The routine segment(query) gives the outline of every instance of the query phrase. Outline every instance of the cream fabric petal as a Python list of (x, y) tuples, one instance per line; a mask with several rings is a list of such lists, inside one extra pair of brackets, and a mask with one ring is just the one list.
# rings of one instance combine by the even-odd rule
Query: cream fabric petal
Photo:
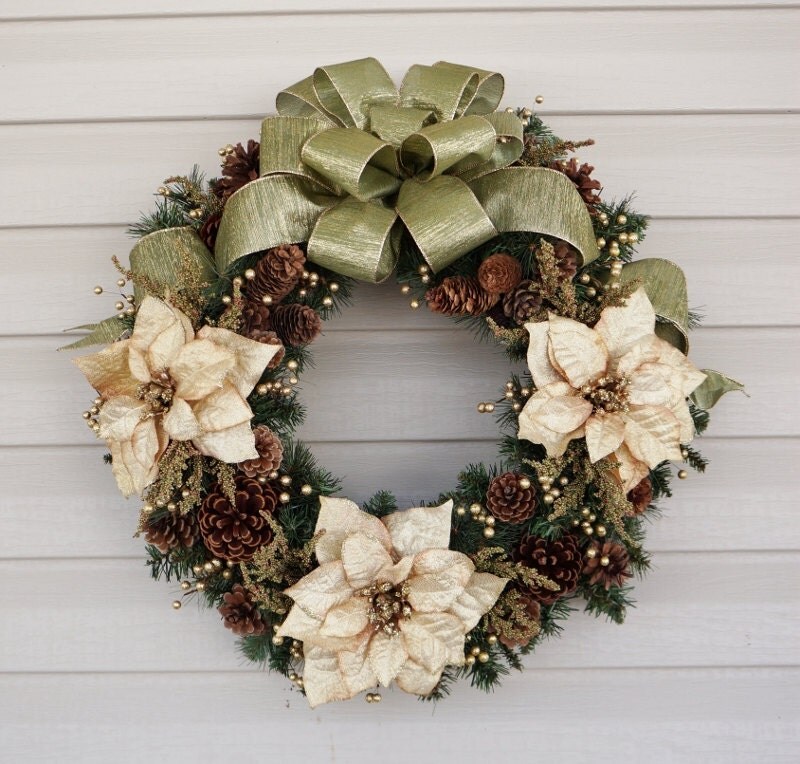
[(624, 376), (631, 376), (641, 366), (646, 363), (654, 363), (659, 361), (660, 353), (656, 343), (661, 341), (656, 335), (652, 334), (641, 339), (634, 344), (621, 356), (612, 359), (610, 370)]
[(135, 429), (130, 440), (108, 442), (112, 455), (112, 471), (123, 495), (127, 497), (133, 494), (141, 494), (157, 475), (157, 461), (161, 448), (155, 419), (148, 419), (139, 423)]
[(383, 521), (389, 532), (393, 548), (400, 556), (413, 555), (427, 549), (447, 549), (449, 545), (453, 502), (449, 500), (443, 504), (435, 507), (418, 507), (392, 513), (384, 517)]
[(623, 443), (613, 456), (620, 465), (618, 469), (622, 486), (622, 490), (626, 493), (636, 486), (642, 480), (649, 475), (649, 468), (645, 463), (635, 458), (625, 444)]
[(165, 431), (171, 439), (181, 441), (189, 441), (202, 435), (202, 429), (189, 403), (180, 398), (174, 398), (170, 409), (164, 416), (162, 422)]
[(364, 597), (352, 597), (348, 601), (329, 610), (319, 630), (320, 634), (325, 637), (350, 638), (357, 636), (370, 624), (367, 615), (369, 607), (368, 599)]
[(176, 384), (175, 395), (186, 400), (198, 400), (206, 397), (222, 386), (223, 381), (236, 364), (236, 358), (232, 352), (208, 340), (198, 339), (185, 344), (179, 351), (169, 369), (170, 376)]
[(609, 307), (604, 309), (598, 322), (593, 330), (601, 336), (609, 353), (612, 358), (619, 358), (639, 341), (654, 333), (655, 323), (655, 312), (643, 288), (640, 288), (626, 299), (626, 305), (619, 307)]
[(307, 641), (312, 642), (317, 635), (322, 624), (322, 620), (314, 617), (308, 614), (296, 604), (291, 609), (276, 633), (280, 637), (290, 637), (305, 642)]
[(653, 342), (654, 348), (658, 353), (659, 362), (671, 368), (673, 373), (670, 381), (681, 394), (685, 398), (706, 379), (706, 375), (696, 367), (683, 353), (666, 341), (656, 337)]
[(285, 591), (306, 614), (315, 618), (323, 620), (331, 609), (348, 601), (353, 596), (353, 589), (349, 586), (341, 560), (322, 565), (311, 572), (294, 585)]
[(668, 408), (651, 406), (632, 407), (625, 415), (625, 442), (633, 457), (645, 463), (652, 469), (663, 461), (676, 458), (680, 460), (680, 424), (672, 412)]
[(149, 362), (145, 352), (132, 346), (129, 349), (129, 355), (128, 359), (130, 375), (140, 383), (149, 383), (152, 379), (153, 375), (148, 364)]
[(356, 651), (344, 650), (337, 653), (339, 668), (345, 683), (352, 696), (378, 685), (378, 680), (367, 659), (367, 651), (369, 639)]
[(608, 352), (600, 335), (586, 325), (551, 313), (549, 317), (549, 328), (550, 348), (554, 359), (572, 386), (577, 389), (593, 378), (603, 374), (606, 370), (608, 362)]
[(464, 590), (450, 607), (449, 612), (459, 618), (463, 626), (464, 633), (473, 629), (477, 624), (482, 616), (493, 607), (505, 587), (507, 580), (488, 573), (473, 572)]
[(146, 355), (148, 366), (152, 373), (168, 369), (181, 347), (194, 337), (191, 324), (183, 313), (157, 298), (146, 296), (138, 309), (131, 339), (132, 346)]
[(616, 450), (623, 441), (625, 433), (625, 423), (621, 416), (614, 414), (608, 414), (601, 416), (596, 415), (589, 418), (586, 423), (585, 430), (586, 443), (591, 463), (594, 463)]
[(593, 407), (589, 401), (574, 395), (553, 397), (543, 401), (536, 413), (536, 418), (541, 426), (556, 433), (563, 434), (570, 433), (583, 425), (592, 413)]
[(223, 430), (249, 421), (252, 417), (252, 412), (248, 404), (233, 385), (226, 383), (222, 388), (194, 404), (194, 413), (203, 431), (207, 433)]
[(316, 646), (304, 647), (304, 667), (303, 676), (305, 693), (310, 706), (314, 708), (322, 704), (335, 700), (346, 700), (354, 695), (347, 686), (341, 673), (337, 654)]
[[(406, 638), (406, 645), (410, 658), (432, 671), (440, 670), (446, 665), (464, 665), (464, 655), (465, 635), (462, 621), (456, 616), (450, 613), (413, 613), (410, 618), (402, 623), (401, 628)], [(426, 652), (424, 647), (432, 637), (441, 645), (434, 648), (435, 654)]]
[(238, 425), (215, 432), (205, 432), (199, 436), (193, 438), (193, 443), (203, 455), (212, 457), (224, 462), (232, 464), (259, 457), (255, 445), (255, 437), (248, 421)]
[(149, 408), (147, 403), (129, 396), (115, 396), (102, 405), (97, 420), (100, 426), (99, 433), (100, 437), (107, 440), (125, 441), (132, 439), (134, 431), (141, 421), (145, 418)]
[(138, 380), (132, 376), (129, 366), (129, 339), (113, 343), (108, 347), (91, 355), (74, 358), (73, 362), (83, 373), (90, 384), (105, 399), (121, 395), (135, 396), (138, 385)]
[(401, 583), (409, 577), (415, 557), (411, 555), (399, 559), (401, 560), (392, 566), (381, 571), (380, 575), (381, 579), (388, 581), (396, 585)]
[(678, 421), (680, 426), (680, 432), (679, 436), (681, 444), (688, 444), (693, 440), (695, 433), (695, 426), (690, 411), (688, 403), (685, 399), (680, 399), (675, 405), (671, 407), (671, 411)]
[(542, 322), (524, 324), (529, 336), (529, 344), (527, 354), (527, 362), (534, 384), (538, 388), (553, 382), (561, 381), (562, 377), (550, 362), (548, 351), (549, 337), (549, 321), (540, 321)]
[(347, 537), (343, 542), (341, 548), (341, 558), (349, 584), (354, 589), (359, 589), (367, 587), (376, 582), (381, 571), (392, 566), (393, 562), (388, 552), (378, 539), (366, 533), (359, 531)]
[(408, 601), (414, 610), (420, 612), (442, 612), (447, 610), (463, 592), (474, 570), (474, 565), (466, 555), (452, 550), (435, 549), (424, 551), (415, 557), (412, 574), (408, 581)]
[[(128, 469), (123, 458), (123, 442), (112, 441), (107, 444), (112, 458), (112, 473), (117, 483), (119, 489), (125, 498), (137, 493), (137, 488), (134, 482), (134, 477)], [(129, 443), (124, 444), (130, 449)]]
[(433, 672), (429, 671), (413, 660), (407, 660), (402, 669), (397, 676), (396, 681), (398, 685), (403, 691), (425, 697), (429, 695), (435, 688), (441, 677), (441, 672)]
[(545, 447), (549, 457), (561, 456), (572, 439), (582, 437), (583, 433), (582, 427), (568, 434), (558, 433), (544, 426), (540, 421), (539, 413), (549, 400), (555, 397), (567, 394), (573, 390), (567, 382), (559, 382), (547, 385), (536, 392), (527, 402), (520, 413), (518, 421), (519, 425), (518, 438), (541, 444)]
[(320, 564), (326, 563), (341, 559), (341, 547), (344, 540), (348, 535), (361, 531), (378, 539), (388, 552), (392, 549), (391, 541), (388, 531), (380, 519), (364, 512), (353, 502), (344, 498), (336, 498), (321, 496), (320, 501), (320, 510), (314, 532), (326, 531), (315, 546), (315, 553)]
[(280, 346), (264, 344), (247, 338), (225, 329), (205, 326), (198, 333), (199, 338), (209, 340), (233, 353), (235, 360), (235, 364), (229, 378), (231, 382), (243, 397), (247, 397), (255, 386), (269, 363), (280, 350)]
[(631, 404), (638, 405), (671, 406), (673, 394), (668, 381), (671, 369), (664, 364), (646, 363), (641, 365), (631, 377), (627, 389), (628, 397)]
[(391, 636), (380, 631), (375, 633), (370, 642), (367, 655), (370, 667), (382, 686), (387, 687), (397, 675), (408, 657), (405, 640), (401, 632)]

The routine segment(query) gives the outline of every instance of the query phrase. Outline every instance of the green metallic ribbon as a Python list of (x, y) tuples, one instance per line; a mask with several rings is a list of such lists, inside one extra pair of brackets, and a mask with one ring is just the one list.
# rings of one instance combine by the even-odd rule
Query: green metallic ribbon
[(444, 62), (410, 67), (399, 90), (376, 58), (366, 59), (317, 68), (311, 76), (283, 90), (276, 99), (277, 114), (262, 121), (259, 178), (233, 194), (226, 204), (215, 246), (216, 266), (222, 273), (243, 256), (289, 242), (308, 242), (308, 259), (338, 273), (374, 283), (387, 278), (396, 265), (402, 231), (409, 233), (435, 273), (465, 254), (504, 231), (536, 231), (570, 241), (586, 264), (598, 255), (590, 217), (575, 187), (562, 174), (542, 168), (509, 168), (523, 153), (523, 124), (515, 114), (495, 111), (503, 95), (504, 79), (499, 73)]

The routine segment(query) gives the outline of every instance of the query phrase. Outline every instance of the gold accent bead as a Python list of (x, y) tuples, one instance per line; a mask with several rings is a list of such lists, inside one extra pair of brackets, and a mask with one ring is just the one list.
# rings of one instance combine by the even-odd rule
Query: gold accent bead
[(279, 499), (283, 504), (288, 503), (291, 499), (291, 495), (287, 492), (283, 492), (279, 495)]
[(602, 556), (600, 559), (600, 565), (604, 567), (608, 566), (610, 563), (610, 558), (607, 556)]
[(221, 574), (223, 579), (228, 580), (232, 579), (233, 575), (231, 571), (226, 569)]
[(261, 299), (262, 303), (266, 305), (271, 305), (273, 302), (273, 298), (269, 295), (263, 295)]
[(472, 503), (469, 508), (470, 513), (474, 516), (476, 516), (480, 514), (483, 508), (479, 503)]
[(488, 662), (490, 657), (488, 652), (482, 651), (477, 656), (479, 662), (483, 663), (487, 663)]
[(298, 296), (302, 298), (305, 298), (307, 295), (307, 290), (305, 289), (300, 289), (298, 292)]
[(340, 288), (338, 283), (334, 282), (333, 282), (329, 284), (329, 290), (334, 293), (338, 292), (339, 288)]
[(410, 293), (411, 289), (411, 287), (407, 284), (403, 284), (400, 288), (400, 290), (401, 294), (406, 295)]
[(639, 238), (637, 233), (635, 232), (630, 232), (628, 235), (628, 242), (632, 244), (634, 244), (638, 242)]
[(626, 224), (628, 220), (627, 216), (624, 214), (619, 214), (616, 219), (617, 224), (622, 225)]
[(518, 402), (514, 402), (511, 407), (514, 412), (518, 412), (522, 410), (522, 405)]
[(534, 100), (536, 104), (540, 104), (543, 103), (544, 99), (545, 98), (541, 95), (537, 95)]
[(484, 528), (483, 533), (484, 537), (488, 539), (493, 538), (495, 535), (495, 529), (492, 527), (488, 526)]
[(473, 655), (467, 655), (465, 659), (465, 664), (468, 666), (472, 666), (474, 665), (476, 661), (476, 657)]
[(492, 413), (495, 409), (495, 404), (491, 402), (486, 402), (485, 405), (485, 411), (488, 413)]
[(522, 477), (518, 482), (519, 486), (520, 487), (525, 490), (526, 490), (531, 487), (531, 483), (530, 479), (526, 477)]
[(115, 310), (120, 311), (121, 311), (125, 308), (125, 304), (124, 303), (120, 301), (115, 303)]
[(232, 301), (232, 299), (230, 295), (224, 295), (221, 299), (223, 304), (229, 305)]
[(211, 573), (214, 569), (214, 568), (213, 564), (209, 561), (207, 561), (203, 566), (203, 571), (207, 573)]
[(116, 281), (118, 287), (124, 287), (126, 284), (127, 283), (125, 279), (121, 278)]
[(430, 281), (430, 275), (426, 274), (422, 275), (420, 281), (424, 284), (428, 284)]
[(312, 494), (313, 490), (312, 486), (308, 484), (305, 484), (301, 486), (301, 494), (305, 496), (308, 496)]
[(281, 636), (276, 635), (272, 637), (272, 643), (277, 646), (281, 646), (284, 642), (284, 638)]
[(597, 294), (597, 290), (593, 287), (589, 287), (586, 291), (586, 296), (590, 298), (594, 298)]
[(689, 473), (685, 470), (680, 470), (678, 473), (678, 478), (683, 480), (687, 478)]
[(478, 413), (485, 413), (486, 409), (486, 404), (483, 402), (481, 402), (477, 404), (477, 409)]
[(543, 502), (547, 505), (551, 505), (554, 503), (555, 499), (552, 495), (548, 493), (543, 498)]
[(206, 585), (203, 581), (200, 581), (196, 583), (196, 591), (201, 592), (205, 591)]
[(269, 389), (265, 383), (262, 383), (257, 386), (256, 390), (259, 395), (264, 395), (268, 393)]
[(520, 113), (520, 117), (525, 120), (528, 120), (532, 115), (532, 110), (526, 107), (522, 109)]
[(294, 371), (298, 369), (299, 365), (297, 361), (295, 360), (289, 360), (286, 364), (287, 368), (290, 370)]
[(629, 236), (627, 232), (621, 232), (618, 236), (618, 241), (622, 244), (626, 244), (629, 240)]
[(490, 645), (494, 645), (497, 644), (498, 640), (497, 636), (493, 634), (488, 636), (487, 641)]
[(329, 296), (325, 296), (322, 301), (323, 305), (326, 307), (331, 307), (333, 304), (333, 299)]
[(103, 293), (103, 288), (99, 285), (93, 288), (95, 289), (93, 290), (96, 295), (99, 295)]
[(409, 304), (411, 308), (415, 310), (419, 308), (419, 301), (415, 299), (411, 300)]
[(472, 655), (477, 657), (480, 653), (481, 651), (480, 647), (476, 646), (472, 647), (470, 652), (471, 654)]
[(211, 560), (212, 566), (216, 569), (218, 569), (222, 567), (222, 561), (219, 559), (215, 558)]
[(585, 535), (589, 536), (593, 535), (594, 531), (594, 530), (590, 525), (583, 528)]
[(591, 279), (591, 277), (586, 273), (582, 273), (578, 280), (582, 284), (586, 284), (590, 283)]
[(418, 273), (421, 275), (425, 275), (425, 274), (429, 273), (430, 268), (426, 265), (420, 265), (418, 269)]
[(586, 552), (586, 557), (590, 559), (594, 559), (597, 555), (597, 549), (593, 547), (590, 547)]
[(256, 271), (252, 268), (247, 268), (249, 269), (245, 270), (244, 275), (246, 279), (251, 280), (256, 277)]
[(382, 695), (378, 693), (373, 693), (373, 703), (380, 703), (382, 700)]
[(172, 604), (173, 609), (178, 610), (182, 607), (182, 604), (180, 600), (174, 600)]
[(605, 537), (607, 533), (607, 528), (603, 525), (600, 525), (596, 526), (595, 531), (598, 537)]
[(288, 475), (284, 475), (280, 477), (280, 481), (281, 485), (286, 486), (290, 486), (292, 482), (292, 478)]
[(279, 477), (279, 473), (277, 471), (273, 470), (268, 475), (269, 479), (274, 480), (275, 480)]
[(191, 583), (188, 581), (182, 581), (180, 587), (181, 585), (181, 589), (185, 591), (191, 588)]
[(455, 513), (459, 516), (464, 516), (466, 513), (466, 508), (460, 505), (455, 508)]
[[(597, 241), (596, 242), (597, 246), (599, 249), (603, 249), (606, 245), (606, 239), (602, 237), (598, 237)], [(588, 278), (587, 276), (587, 280), (588, 282)]]
[(496, 521), (495, 517), (491, 516), (487, 516), (485, 520), (486, 525), (490, 527), (494, 527), (496, 523)]

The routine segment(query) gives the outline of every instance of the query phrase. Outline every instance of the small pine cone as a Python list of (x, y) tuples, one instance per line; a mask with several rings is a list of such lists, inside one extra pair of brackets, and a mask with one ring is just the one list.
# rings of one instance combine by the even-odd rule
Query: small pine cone
[(257, 329), (252, 331), (248, 334), (248, 338), (263, 344), (274, 345), (280, 346), (280, 348), (267, 365), (268, 370), (275, 368), (281, 363), (285, 356), (285, 349), (278, 335), (273, 330), (263, 330)]
[(602, 542), (593, 542), (587, 551), (586, 559), (582, 573), (587, 576), (591, 585), (600, 584), (607, 590), (614, 586), (620, 587), (624, 585), (626, 579), (632, 576), (629, 566), (629, 554), (623, 545), (610, 541)]
[(601, 183), (590, 177), (595, 168), (587, 163), (579, 165), (577, 159), (573, 157), (568, 161), (558, 160), (550, 163), (550, 168), (559, 171), (568, 177), (575, 186), (587, 206), (591, 209), (601, 201), (598, 191), (602, 189)]
[[(524, 589), (514, 586), (510, 594), (518, 603), (524, 607), (525, 613), (530, 620), (539, 623), (541, 618), (541, 606), (539, 602)], [(527, 645), (533, 637), (530, 631), (517, 625), (512, 623), (512, 632), (517, 632), (513, 636), (510, 634), (498, 634), (498, 640), (504, 645), (509, 648), (520, 647)]]
[[(536, 505), (536, 495), (533, 487), (529, 480), (522, 475), (512, 472), (507, 472), (494, 478), (489, 485), (486, 500), (487, 507), (493, 516), (502, 522), (518, 524), (528, 519), (533, 515)], [(527, 488), (523, 488), (519, 483), (523, 479), (527, 480)]]
[(486, 291), (492, 294), (504, 294), (513, 290), (520, 282), (522, 278), (522, 266), (518, 260), (506, 252), (499, 252), (491, 255), (483, 261), (479, 267), (477, 276), (480, 286)]
[(221, 214), (215, 214), (208, 217), (201, 227), (199, 233), (200, 238), (208, 248), (213, 252), (215, 245), (217, 235), (219, 230), (221, 219)]
[(439, 285), (428, 290), (425, 296), (429, 309), (433, 312), (449, 316), (456, 316), (467, 315), (478, 316), (486, 312), (499, 301), (499, 296), (485, 291), (474, 277), (463, 276), (452, 276), (444, 279)]
[(279, 302), (293, 290), (300, 280), (306, 261), (305, 253), (301, 247), (292, 244), (283, 245), (267, 250), (255, 266), (255, 275), (248, 285), (248, 296), (251, 300), (259, 301), (266, 296), (270, 296), (275, 303)]
[(571, 534), (566, 534), (558, 539), (552, 540), (526, 535), (512, 552), (512, 559), (548, 578), (559, 586), (558, 592), (534, 584), (525, 588), (541, 605), (548, 605), (576, 590), (583, 567), (583, 562), (576, 537)]
[(223, 604), (217, 609), (223, 618), (224, 626), (240, 636), (259, 635), (264, 634), (268, 628), (268, 624), (263, 620), (260, 610), (253, 602), (247, 590), (239, 584), (235, 584), (230, 592), (226, 592), (223, 596)]
[(542, 309), (542, 296), (534, 281), (526, 280), (520, 283), (514, 291), (506, 295), (503, 301), (503, 308), (505, 315), (517, 325), (521, 326), (537, 314)]
[(575, 277), (578, 267), (578, 254), (566, 241), (560, 240), (554, 245), (554, 255), (557, 261), (561, 277), (565, 280), (571, 280)]
[(260, 144), (253, 140), (248, 140), (246, 149), (240, 142), (236, 145), (232, 154), (226, 156), (223, 162), (221, 172), (223, 177), (215, 184), (214, 191), (221, 199), (226, 200), (243, 186), (259, 177), (259, 166)]
[(627, 500), (632, 504), (632, 511), (635, 516), (644, 513), (653, 500), (653, 495), (652, 484), (649, 477), (645, 477), (627, 493)]
[(267, 331), (271, 329), (270, 317), (271, 311), (270, 307), (259, 301), (246, 299), (242, 310), (243, 324), (243, 334), (249, 337), (250, 333), (254, 331)]
[(239, 469), (252, 479), (261, 475), (265, 475), (274, 470), (278, 470), (281, 464), (283, 456), (283, 447), (279, 438), (265, 425), (259, 425), (253, 429), (255, 437), (255, 447), (259, 454), (258, 458), (244, 461), (239, 464)]
[(148, 522), (144, 529), (146, 542), (158, 548), (163, 554), (175, 549), (182, 548), (191, 548), (199, 537), (200, 533), (196, 518), (193, 513), (181, 514), (177, 512), (168, 512), (158, 518)]
[(274, 514), (278, 503), (278, 497), (274, 489), (268, 484), (262, 485), (256, 480), (238, 473), (234, 478), (235, 484), (235, 504), (230, 502), (219, 483), (211, 488), (201, 507), (198, 517), (202, 536), (206, 546), (216, 557), (234, 562), (242, 562), (251, 559), (257, 550), (273, 541), (273, 532), (265, 516)]
[(296, 304), (278, 305), (272, 312), (272, 326), (284, 345), (293, 346), (305, 345), (313, 341), (320, 334), (322, 323), (319, 315), (312, 307)]

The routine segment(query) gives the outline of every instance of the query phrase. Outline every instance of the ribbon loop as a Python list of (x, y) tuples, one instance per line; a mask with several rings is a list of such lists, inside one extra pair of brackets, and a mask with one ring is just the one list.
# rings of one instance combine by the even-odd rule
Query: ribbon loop
[(435, 118), (434, 112), (430, 110), (379, 104), (372, 107), (370, 114), (370, 130), (381, 139), (398, 149), (407, 137), (433, 122)]
[(460, 116), (473, 99), (478, 89), (480, 78), (476, 72), (467, 68), (454, 68), (418, 65), (413, 65), (406, 74), (400, 89), (400, 101), (402, 106), (434, 110), (439, 121), (452, 120)]
[(478, 85), (473, 97), (463, 112), (464, 115), (476, 114), (481, 115), (487, 115), (496, 110), (500, 103), (504, 92), (504, 78), (501, 74), (487, 70), (468, 67), (458, 64), (442, 61), (434, 63), (433, 67), (440, 70), (445, 69), (460, 71), (468, 71), (478, 76)]
[(329, 189), (333, 193), (337, 192), (336, 186), (331, 184), (327, 177), (317, 172), (303, 161), (302, 154), (303, 147), (310, 138), (332, 127), (333, 123), (320, 115), (307, 117), (274, 116), (262, 120), (259, 164), (261, 177), (277, 174), (288, 174), (310, 179)]

